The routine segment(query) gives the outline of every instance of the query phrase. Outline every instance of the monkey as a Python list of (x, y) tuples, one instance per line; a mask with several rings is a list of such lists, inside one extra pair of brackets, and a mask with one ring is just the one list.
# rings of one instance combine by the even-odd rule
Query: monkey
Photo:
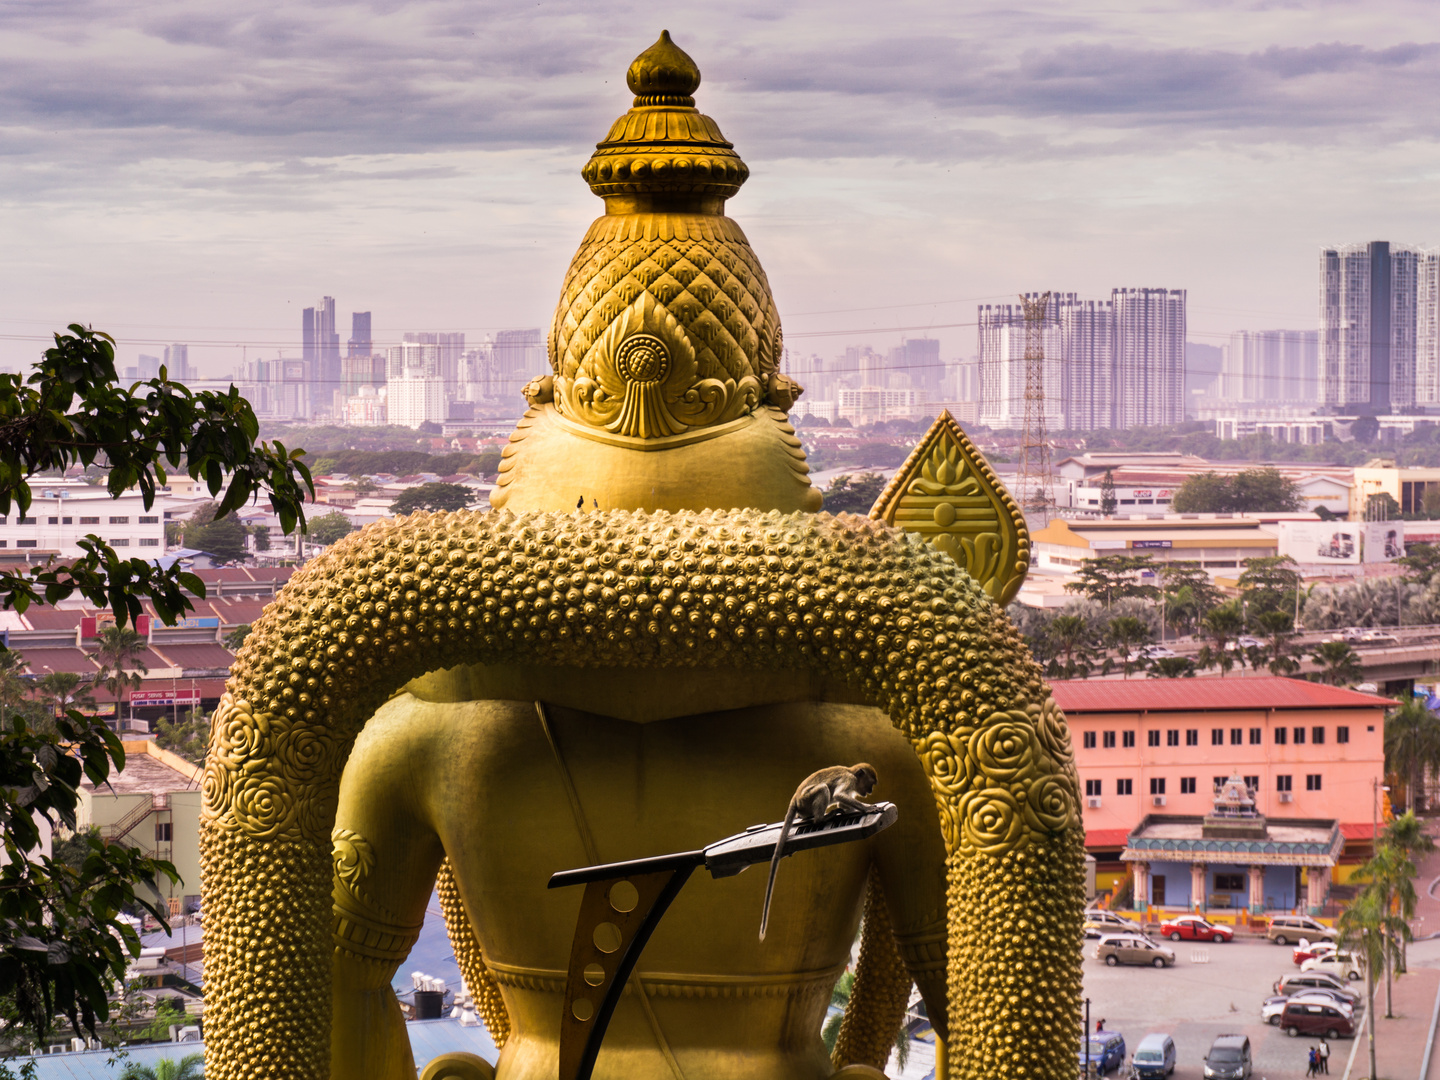
[(860, 763), (852, 767), (829, 767), (811, 774), (799, 786), (789, 804), (771, 861), (758, 938), (764, 941), (775, 879), (789, 834), (796, 823), (817, 824), (842, 811), (866, 812), (873, 808), (860, 800), (872, 791), (878, 780), (875, 769), (869, 763)]

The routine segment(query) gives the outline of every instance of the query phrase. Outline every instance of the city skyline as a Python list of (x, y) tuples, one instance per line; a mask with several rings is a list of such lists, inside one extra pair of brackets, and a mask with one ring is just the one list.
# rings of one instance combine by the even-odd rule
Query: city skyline
[[(120, 337), (122, 362), (183, 339), (202, 374), (230, 371), (242, 356), (290, 351), (300, 310), (323, 292), (374, 313), (377, 342), (418, 327), (441, 327), (470, 336), (548, 324), (564, 269), (586, 224), (602, 209), (577, 176), (592, 144), (630, 103), (619, 74), (665, 22), (705, 73), (698, 100), (750, 163), (754, 178), (730, 208), (765, 262), (792, 348), (823, 351), (829, 333), (888, 349), (907, 336), (939, 337), (947, 357), (970, 353), (974, 304), (1009, 300), (1036, 281), (1062, 281), (1085, 296), (1159, 280), (1189, 290), (1191, 339), (1219, 345), (1235, 330), (1313, 324), (1315, 250), (1338, 239), (1379, 236), (1423, 247), (1437, 242), (1437, 123), (1423, 103), (1436, 99), (1440, 49), (1423, 3), (1261, 9), (1237, 4), (1156, 4), (1145, 11), (1077, 12), (1054, 3), (1011, 12), (980, 6), (802, 4), (712, 9), (679, 5), (661, 20), (640, 5), (519, 12), (482, 4), (227, 9), (196, 2), (125, 9), (94, 2), (82, 12), (31, 6), (4, 15), (9, 55), (0, 83), (11, 135), (0, 167), (9, 250), (0, 364), (30, 363), (51, 331), (79, 318)], [(54, 71), (50, 42), (62, 40), (71, 62)]]

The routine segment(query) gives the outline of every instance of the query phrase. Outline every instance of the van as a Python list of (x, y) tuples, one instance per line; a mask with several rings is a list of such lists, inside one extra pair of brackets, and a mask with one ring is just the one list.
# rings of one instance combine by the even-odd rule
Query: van
[(1286, 1005), (1280, 1016), (1279, 1026), (1293, 1038), (1302, 1035), (1322, 1035), (1331, 1041), (1340, 1037), (1352, 1037), (1355, 1033), (1353, 1014), (1347, 1016), (1343, 1010), (1334, 1004), (1316, 1000), (1292, 999)]
[(1168, 967), (1175, 963), (1175, 953), (1167, 947), (1162, 946), (1139, 934), (1106, 934), (1101, 937), (1094, 954), (1095, 958), (1112, 967), (1122, 963), (1131, 964), (1152, 965), (1158, 968)]
[(1338, 936), (1334, 928), (1325, 925), (1310, 917), (1301, 915), (1277, 915), (1272, 918), (1267, 929), (1267, 936), (1269, 940), (1281, 946), (1300, 941), (1302, 937), (1312, 941), (1322, 940), (1334, 941)]
[(1152, 1033), (1144, 1037), (1136, 1048), (1133, 1059), (1134, 1072), (1143, 1080), (1162, 1080), (1173, 1072), (1177, 1063), (1175, 1044), (1171, 1036), (1161, 1033)]
[(1250, 1042), (1247, 1036), (1236, 1034), (1226, 1034), (1217, 1037), (1206, 1056), (1204, 1064), (1204, 1076), (1209, 1080), (1249, 1080), (1252, 1070), (1252, 1060)]

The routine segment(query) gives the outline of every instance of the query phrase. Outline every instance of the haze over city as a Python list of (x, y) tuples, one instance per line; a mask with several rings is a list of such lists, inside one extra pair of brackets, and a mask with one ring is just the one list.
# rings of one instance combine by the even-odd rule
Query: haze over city
[(117, 334), (122, 362), (184, 340), (199, 374), (227, 375), (243, 356), (299, 355), (301, 308), (333, 295), (342, 311), (373, 310), (376, 345), (396, 343), (407, 330), (460, 331), (470, 337), (547, 324), (576, 238), (603, 207), (578, 176), (593, 144), (631, 103), (621, 73), (665, 25), (705, 74), (698, 99), (751, 167), (751, 180), (729, 206), (766, 264), (791, 347), (828, 355), (847, 344), (894, 347), (903, 335), (939, 337), (945, 358), (975, 354), (975, 305), (1046, 287), (1106, 298), (1115, 286), (1188, 289), (1190, 341), (1220, 345), (1234, 329), (1315, 326), (1319, 247), (1375, 239), (1425, 246), (1436, 243), (1440, 53), (1429, 4), (1152, 4), (1146, 9), (897, 4), (689, 5), (545, 5), (521, 11), (494, 3), (248, 5), (90, 3), (7, 7), (0, 92), (7, 123), (0, 178), (7, 245), (0, 365), (27, 366), (52, 330), (79, 319)]

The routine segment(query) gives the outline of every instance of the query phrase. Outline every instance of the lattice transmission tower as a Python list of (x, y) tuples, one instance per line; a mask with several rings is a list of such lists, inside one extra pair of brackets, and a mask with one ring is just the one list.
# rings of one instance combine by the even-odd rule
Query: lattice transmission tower
[(1043, 526), (1055, 512), (1054, 484), (1046, 423), (1045, 350), (1044, 331), (1051, 295), (1048, 291), (1037, 297), (1020, 296), (1025, 322), (1025, 369), (1024, 426), (1017, 482), (1017, 498), (1026, 513), (1040, 516)]

